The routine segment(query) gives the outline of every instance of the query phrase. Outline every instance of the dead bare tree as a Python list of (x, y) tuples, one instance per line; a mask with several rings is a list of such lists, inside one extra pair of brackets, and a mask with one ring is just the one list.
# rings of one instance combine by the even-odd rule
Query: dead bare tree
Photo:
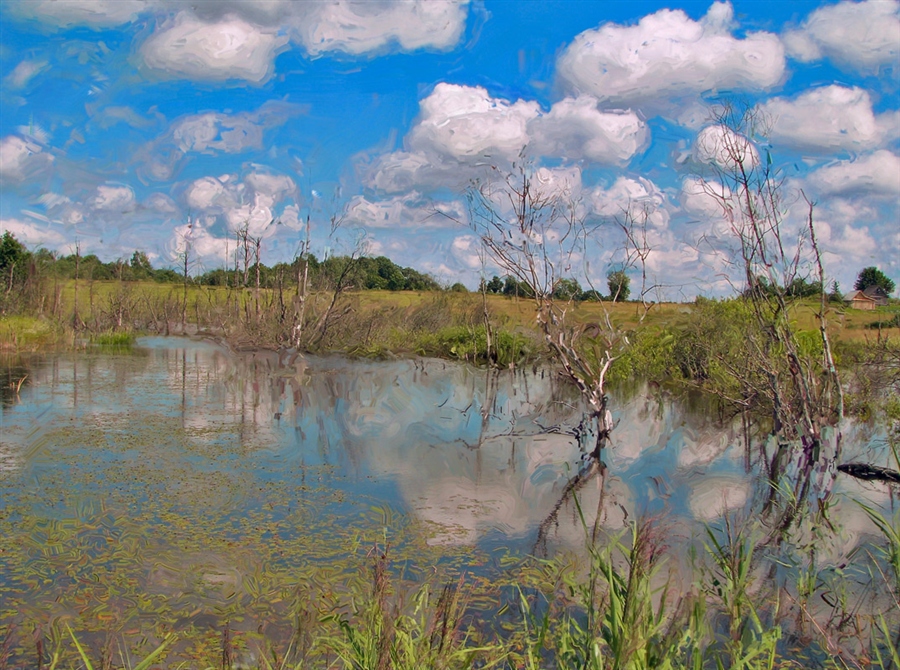
[[(705, 193), (720, 205), (731, 236), (725, 246), (731, 275), (742, 277), (742, 292), (756, 328), (745, 335), (750, 364), (765, 382), (746, 389), (745, 397), (763, 397), (771, 412), (772, 453), (767, 454), (771, 493), (766, 508), (776, 515), (772, 533), (782, 534), (801, 516), (808, 503), (817, 511), (825, 508), (840, 451), (840, 427), (843, 417), (843, 396), (827, 332), (826, 313), (825, 276), (815, 232), (813, 203), (802, 194), (791, 202), (787, 187), (764, 144), (768, 122), (752, 108), (726, 105), (714, 111), (713, 124), (702, 132), (698, 144), (698, 157), (711, 173), (700, 180)], [(821, 298), (818, 316), (821, 351), (804, 348), (791, 317), (791, 287), (798, 279), (816, 278)], [(801, 204), (806, 207), (803, 221), (792, 226), (787, 219), (791, 205)], [(749, 386), (752, 380), (738, 376), (738, 382)], [(722, 240), (709, 241), (721, 245)]]
[(311, 216), (307, 214), (305, 225), (305, 237), (301, 242), (299, 251), (295, 256), (294, 262), (297, 270), (297, 291), (294, 302), (294, 314), (291, 338), (294, 347), (299, 348), (302, 341), (306, 312), (307, 301), (309, 293), (309, 265), (311, 222)]
[(194, 221), (189, 213), (188, 215), (187, 224), (182, 234), (177, 254), (182, 268), (182, 277), (183, 281), (182, 294), (181, 317), (181, 331), (183, 334), (186, 330), (186, 319), (188, 295), (189, 273), (192, 265), (191, 258), (192, 237)]
[[(607, 381), (611, 366), (628, 342), (625, 332), (614, 326), (607, 310), (600, 321), (588, 327), (572, 322), (571, 313), (576, 297), (559, 290), (578, 264), (612, 238), (603, 222), (588, 223), (576, 194), (566, 186), (553, 190), (542, 187), (529, 161), (522, 159), (505, 175), (495, 168), (488, 180), (473, 183), (467, 193), (469, 223), (478, 234), (489, 259), (527, 289), (528, 297), (533, 301), (537, 325), (553, 357), (576, 388), (586, 406), (577, 425), (565, 430), (578, 444), (584, 456), (580, 467), (567, 483), (558, 502), (540, 525), (535, 550), (546, 551), (547, 534), (555, 524), (561, 508), (570, 502), (588, 482), (599, 478), (600, 496), (592, 534), (596, 539), (605, 503), (606, 467), (602, 459), (603, 450), (610, 442), (613, 423), (608, 404)], [(646, 222), (646, 216), (633, 216), (632, 203), (623, 203), (623, 216), (617, 221), (627, 232), (625, 244), (640, 239), (643, 245), (626, 254), (626, 268), (645, 261), (650, 251), (648, 238), (636, 231), (636, 222)], [(593, 288), (586, 266), (581, 266), (588, 284)]]
[(536, 182), (531, 164), (523, 159), (516, 163), (512, 172), (502, 176), (495, 168), (490, 179), (472, 184), (467, 194), (470, 224), (478, 234), (490, 260), (525, 287), (534, 304), (538, 327), (555, 359), (578, 389), (588, 408), (575, 433), (583, 450), (591, 459), (599, 461), (612, 427), (606, 392), (607, 375), (619, 349), (625, 342), (624, 334), (613, 326), (607, 314), (604, 325), (592, 331), (593, 338), (581, 338), (585, 329), (576, 327), (568, 317), (573, 305), (573, 297), (559, 297), (556, 289), (588, 247), (598, 229), (586, 225), (576, 196), (565, 187), (555, 192), (543, 188)]

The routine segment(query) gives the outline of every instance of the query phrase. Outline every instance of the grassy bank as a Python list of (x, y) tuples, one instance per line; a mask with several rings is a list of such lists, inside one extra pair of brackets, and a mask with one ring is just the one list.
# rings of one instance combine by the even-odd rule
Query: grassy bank
[[(34, 307), (23, 314), (0, 317), (0, 347), (6, 350), (29, 351), (73, 345), (76, 341), (107, 332), (154, 333), (209, 332), (241, 346), (279, 347), (290, 344), (297, 298), (294, 290), (248, 289), (136, 282), (66, 280), (54, 282)], [(479, 338), (484, 338), (484, 325), (523, 338), (529, 346), (521, 354), (539, 355), (534, 303), (528, 299), (489, 294), (369, 290), (334, 294), (327, 292), (312, 293), (307, 300), (304, 331), (310, 334), (305, 343), (310, 349), (333, 350), (362, 355), (422, 353), (454, 357), (446, 345), (458, 348), (460, 328), (472, 333), (469, 355), (477, 357)], [(699, 303), (660, 303), (648, 307), (637, 303), (584, 302), (570, 304), (566, 317), (573, 328), (608, 320), (624, 331), (679, 332), (705, 317)], [(832, 305), (827, 315), (831, 338), (846, 342), (866, 342), (881, 337), (900, 338), (900, 305), (894, 305), (867, 312)], [(791, 317), (799, 331), (818, 329), (818, 305), (813, 299), (793, 302)], [(325, 330), (321, 321), (330, 306)]]

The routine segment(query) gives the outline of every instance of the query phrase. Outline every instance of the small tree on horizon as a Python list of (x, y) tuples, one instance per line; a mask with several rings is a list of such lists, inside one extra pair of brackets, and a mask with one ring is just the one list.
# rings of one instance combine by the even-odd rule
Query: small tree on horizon
[(630, 295), (630, 279), (624, 270), (611, 270), (607, 275), (607, 281), (611, 300), (615, 302), (622, 302), (627, 300)]
[(854, 285), (854, 289), (862, 291), (872, 286), (877, 286), (881, 288), (889, 295), (894, 291), (896, 285), (894, 281), (888, 277), (880, 270), (874, 266), (870, 266), (863, 269), (859, 274)]

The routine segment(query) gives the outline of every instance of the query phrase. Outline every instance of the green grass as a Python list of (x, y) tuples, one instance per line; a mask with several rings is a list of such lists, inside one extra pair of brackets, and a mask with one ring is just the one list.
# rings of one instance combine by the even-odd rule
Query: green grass
[(52, 350), (72, 345), (71, 332), (48, 319), (38, 317), (21, 315), (0, 316), (0, 351), (23, 352), (30, 352)]
[(129, 349), (134, 343), (136, 338), (134, 334), (130, 332), (116, 331), (108, 331), (110, 332), (101, 333), (94, 337), (92, 341), (97, 346), (107, 349)]

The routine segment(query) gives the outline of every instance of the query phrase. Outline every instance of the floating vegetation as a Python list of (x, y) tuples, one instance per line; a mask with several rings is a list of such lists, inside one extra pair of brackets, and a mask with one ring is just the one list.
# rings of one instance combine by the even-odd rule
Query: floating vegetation
[[(765, 487), (746, 475), (741, 429), (638, 390), (614, 407), (617, 441), (605, 456), (610, 473), (600, 487), (591, 482), (561, 504), (547, 530), (546, 558), (529, 557), (537, 527), (546, 519), (579, 458), (577, 443), (564, 429), (573, 414), (571, 389), (551, 374), (478, 370), (441, 361), (352, 362), (302, 358), (286, 361), (261, 351), (238, 359), (208, 344), (141, 339), (131, 357), (92, 352), (21, 363), (14, 376), (28, 375), (28, 381), (3, 408), (0, 483), (0, 667), (215, 668), (724, 667), (890, 667), (898, 648), (897, 518), (889, 512), (889, 484), (847, 478), (825, 521), (809, 518), (793, 542), (769, 547), (758, 518), (744, 524)], [(889, 448), (866, 456), (894, 468)]]

